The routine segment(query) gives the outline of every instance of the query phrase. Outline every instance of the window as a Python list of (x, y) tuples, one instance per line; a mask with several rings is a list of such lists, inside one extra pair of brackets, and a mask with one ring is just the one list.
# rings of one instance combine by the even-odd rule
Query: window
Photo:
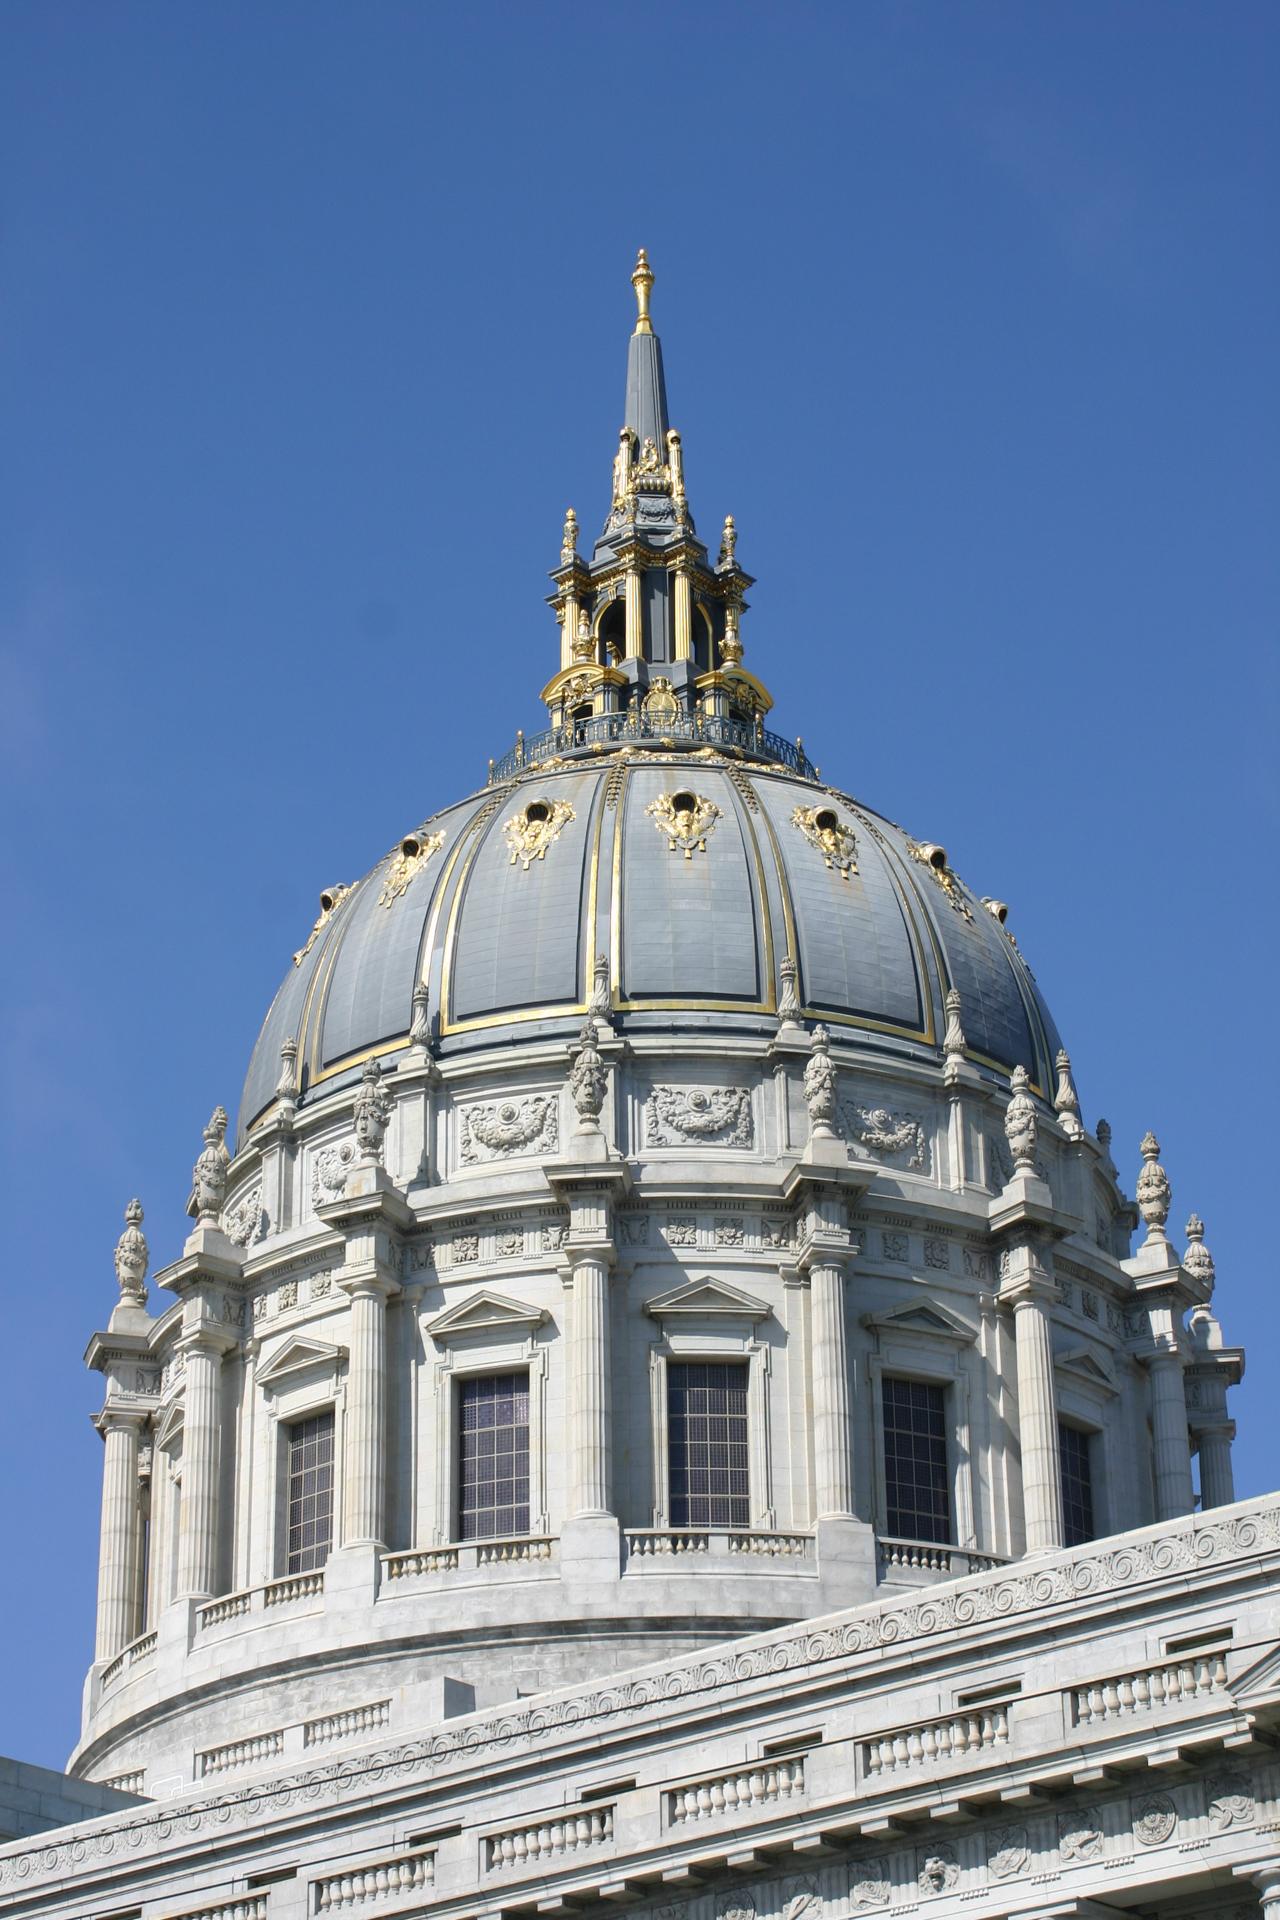
[(749, 1369), (746, 1363), (667, 1363), (667, 1403), (671, 1524), (676, 1527), (747, 1527), (750, 1523), (747, 1398)]
[(323, 1566), (332, 1543), (334, 1418), (332, 1410), (292, 1423), (287, 1429), (288, 1459), (288, 1500), (286, 1573), (300, 1573)]
[(1064, 1535), (1064, 1544), (1071, 1547), (1095, 1538), (1092, 1488), (1091, 1435), (1082, 1429), (1060, 1422), (1058, 1427)]
[(890, 1536), (932, 1543), (947, 1543), (952, 1539), (944, 1388), (938, 1385), (887, 1376), (882, 1380), (886, 1502), (886, 1530)]
[(459, 1403), (460, 1435), (459, 1453), (460, 1467), (459, 1523), (461, 1539), (484, 1539), (528, 1532), (529, 1526), (529, 1393), (527, 1373), (504, 1373), (461, 1380)]

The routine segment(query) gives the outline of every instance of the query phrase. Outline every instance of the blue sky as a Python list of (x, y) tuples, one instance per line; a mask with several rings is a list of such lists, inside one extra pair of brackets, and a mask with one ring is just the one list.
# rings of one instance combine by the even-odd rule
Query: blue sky
[(146, 5), (8, 1), (0, 22), (0, 746), (6, 1322), (3, 1628), (12, 1659), (0, 1699), (0, 1750), (58, 1766), (73, 1742), (91, 1641), (101, 1447), (88, 1422), (100, 1388), (79, 1357), (115, 1296), (111, 1257), (128, 1196), (141, 1194), (156, 1266), (179, 1252), (190, 1165), (214, 1102), (233, 1108), (259, 1021), (326, 884), (363, 873), (407, 826), (483, 780), (487, 758), (536, 721), (557, 632), (542, 599), (568, 501), (590, 536), (607, 507), (637, 244), (650, 249), (672, 410), (703, 535), (733, 510), (753, 590), (746, 657), (828, 776), (950, 853), (967, 882), (1002, 899), (1071, 1049), (1087, 1119), (1107, 1114), (1130, 1191), (1145, 1128), (1160, 1133), (1179, 1227), (1193, 1205), (1206, 1217), (1227, 1337), (1250, 1347), (1236, 1464), (1242, 1494), (1278, 1480), (1268, 1401), (1280, 1340), (1273, 1238), (1277, 853), (1277, 12), (1273, 5), (808, 5)]

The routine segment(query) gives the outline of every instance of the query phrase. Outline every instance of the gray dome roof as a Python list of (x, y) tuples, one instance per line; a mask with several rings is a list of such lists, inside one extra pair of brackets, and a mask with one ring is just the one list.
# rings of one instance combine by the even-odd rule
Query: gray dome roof
[[(1025, 1062), (1038, 1088), (1049, 1088), (1058, 1036), (1030, 973), (998, 918), (941, 863), (944, 857), (844, 795), (768, 766), (730, 761), (718, 754), (629, 752), (532, 768), (434, 816), (336, 901), (287, 973), (253, 1051), (240, 1110), (240, 1139), (274, 1101), (283, 1040), (296, 1037), (302, 1098), (353, 1076), (368, 1057), (406, 1045), (415, 986), (428, 984), (434, 1044), (441, 1057), (549, 1034), (572, 1035), (586, 1010), (596, 954), (609, 956), (612, 999), (622, 1030), (773, 1031), (784, 959), (794, 953), (803, 1013), (886, 1053), (939, 1061), (947, 990), (958, 986), (970, 1057), (1002, 1073)], [(711, 806), (704, 844), (674, 845), (663, 819), (662, 797), (683, 793)], [(829, 863), (811, 818), (826, 809), (853, 839), (854, 872)], [(529, 806), (550, 815), (531, 845), (522, 826)]]

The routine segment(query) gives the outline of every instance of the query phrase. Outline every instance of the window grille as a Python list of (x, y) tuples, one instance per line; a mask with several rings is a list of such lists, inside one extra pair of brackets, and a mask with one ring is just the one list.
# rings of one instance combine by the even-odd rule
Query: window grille
[(882, 1395), (886, 1493), (886, 1530), (890, 1536), (931, 1543), (949, 1543), (952, 1538), (949, 1471), (944, 1389), (940, 1385), (886, 1376), (882, 1382)]
[(1060, 1422), (1058, 1427), (1064, 1535), (1064, 1544), (1071, 1547), (1095, 1538), (1092, 1486), (1092, 1437), (1082, 1429)]
[(288, 1428), (288, 1518), (286, 1572), (291, 1574), (309, 1571), (323, 1566), (330, 1550), (332, 1537), (334, 1437), (334, 1416), (332, 1410), (292, 1423)]
[(459, 1529), (462, 1540), (495, 1538), (528, 1532), (530, 1478), (528, 1375), (514, 1372), (463, 1379), (459, 1386)]
[(668, 1456), (671, 1525), (675, 1527), (746, 1527), (751, 1523), (748, 1446), (748, 1365), (744, 1363), (667, 1363)]

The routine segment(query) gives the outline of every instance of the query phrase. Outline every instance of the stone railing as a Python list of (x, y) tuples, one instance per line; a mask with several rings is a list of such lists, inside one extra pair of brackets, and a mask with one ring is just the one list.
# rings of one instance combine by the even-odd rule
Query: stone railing
[(195, 1757), (196, 1776), (205, 1778), (232, 1772), (251, 1765), (264, 1764), (281, 1756), (284, 1748), (284, 1729), (277, 1729), (267, 1733), (248, 1737), (197, 1753)]
[(487, 1836), (484, 1841), (485, 1869), (489, 1872), (515, 1869), (558, 1860), (565, 1856), (611, 1843), (614, 1831), (614, 1806), (603, 1804)]
[(109, 1789), (122, 1793), (143, 1796), (146, 1782), (146, 1767), (103, 1779), (100, 1784)]
[(745, 1558), (772, 1561), (783, 1559), (812, 1562), (814, 1555), (813, 1537), (807, 1533), (748, 1529), (692, 1529), (628, 1528), (625, 1534), (627, 1562), (667, 1561), (674, 1557), (697, 1556), (720, 1559)]
[(264, 1608), (270, 1609), (304, 1600), (319, 1598), (324, 1593), (324, 1573), (322, 1569), (300, 1574), (286, 1576), (269, 1582), (262, 1590)]
[(1009, 1744), (1008, 1707), (995, 1705), (876, 1735), (862, 1744), (862, 1769), (867, 1780), (879, 1780), (885, 1775), (933, 1765), (945, 1760), (971, 1757), (986, 1750), (994, 1750)]
[(251, 1610), (252, 1594), (248, 1589), (218, 1598), (196, 1609), (196, 1624), (198, 1630), (204, 1630), (221, 1625), (228, 1621), (248, 1615)]
[(323, 1597), (324, 1585), (323, 1568), (305, 1573), (283, 1576), (257, 1587), (219, 1596), (195, 1609), (195, 1631), (198, 1638), (238, 1622), (248, 1622), (264, 1612), (305, 1602), (317, 1602)]
[(766, 1761), (726, 1774), (676, 1788), (667, 1794), (667, 1817), (669, 1826), (686, 1825), (701, 1821), (726, 1817), (736, 1818), (774, 1806), (803, 1794), (805, 1786), (804, 1760), (801, 1756)]
[(1069, 1696), (1074, 1725), (1086, 1727), (1153, 1712), (1223, 1691), (1227, 1684), (1227, 1670), (1222, 1653), (1214, 1652), (1101, 1679), (1072, 1689)]
[(119, 1655), (103, 1669), (100, 1682), (101, 1691), (105, 1691), (125, 1675), (146, 1662), (155, 1654), (158, 1638), (156, 1631), (148, 1631), (124, 1648)]
[(174, 1920), (268, 1920), (268, 1896), (265, 1892), (245, 1894), (214, 1906), (206, 1906), (172, 1915)]
[(391, 1703), (388, 1698), (374, 1703), (340, 1711), (305, 1722), (303, 1726), (303, 1748), (314, 1748), (379, 1731), (389, 1724)]
[(430, 1850), (400, 1855), (314, 1881), (315, 1913), (322, 1914), (344, 1912), (364, 1904), (419, 1895), (435, 1886), (435, 1851)]
[(877, 1555), (881, 1577), (893, 1570), (921, 1571), (957, 1576), (984, 1571), (1009, 1563), (1005, 1557), (975, 1549), (882, 1536), (877, 1539)]
[(435, 1548), (416, 1549), (384, 1555), (382, 1561), (384, 1576), (389, 1583), (425, 1579), (441, 1575), (512, 1565), (551, 1564), (556, 1558), (558, 1543), (553, 1536), (522, 1536), (506, 1539), (452, 1544)]

